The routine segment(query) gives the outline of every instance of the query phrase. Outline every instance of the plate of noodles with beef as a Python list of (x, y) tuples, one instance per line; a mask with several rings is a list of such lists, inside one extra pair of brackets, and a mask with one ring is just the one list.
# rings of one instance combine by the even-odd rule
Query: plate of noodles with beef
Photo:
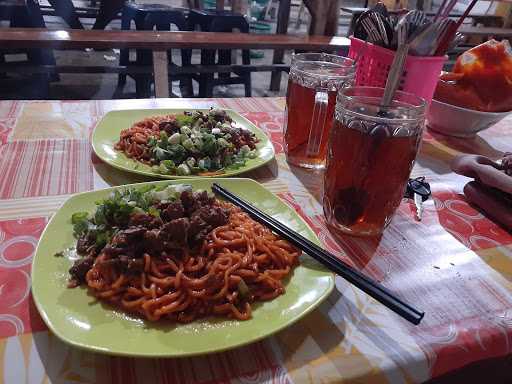
[[(334, 287), (334, 275), (311, 258), (230, 203), (215, 196), (210, 190), (214, 179), (199, 178), (187, 180), (163, 181), (135, 184), (77, 194), (68, 199), (51, 219), (41, 237), (32, 264), (32, 291), (35, 304), (48, 328), (59, 338), (79, 348), (116, 355), (151, 357), (175, 357), (196, 355), (225, 350), (250, 343), (270, 335), (290, 325), (311, 311), (327, 297)], [(309, 239), (318, 243), (317, 237), (295, 210), (254, 180), (237, 178), (217, 178), (216, 182)]]
[(162, 109), (140, 110), (121, 110), (108, 112), (98, 123), (92, 135), (92, 145), (97, 156), (109, 165), (119, 169), (147, 176), (171, 179), (202, 177), (223, 177), (236, 175), (260, 167), (274, 158), (274, 148), (266, 134), (244, 117), (231, 110), (209, 108), (211, 109)]

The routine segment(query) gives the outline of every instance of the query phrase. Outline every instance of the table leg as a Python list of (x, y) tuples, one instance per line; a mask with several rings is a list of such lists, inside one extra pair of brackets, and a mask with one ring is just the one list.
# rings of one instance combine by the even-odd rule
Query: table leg
[(168, 60), (167, 51), (163, 50), (154, 50), (153, 53), (154, 78), (155, 90), (155, 94), (156, 98), (166, 98), (170, 96), (169, 88), (168, 65)]
[(101, 0), (100, 7), (95, 22), (92, 28), (96, 30), (101, 29), (105, 29), (108, 24), (116, 17), (117, 13), (121, 11), (126, 1), (127, 0)]
[(84, 29), (82, 24), (77, 15), (76, 10), (72, 1), (70, 0), (48, 0), (55, 10), (58, 15), (63, 18), (66, 23), (73, 29)]
[(325, 28), (324, 35), (329, 36), (335, 36), (338, 34), (338, 30), (340, 13), (340, 7), (339, 0), (335, 0), (331, 2), (327, 11)]
[[(278, 34), (286, 34), (287, 32), (289, 21), (291, 0), (280, 0), (279, 4), (278, 13), (277, 27), (276, 32)], [(270, 91), (279, 91), (281, 82), (281, 71), (274, 71), (271, 76)], [(284, 56), (284, 50), (275, 50), (273, 58), (273, 64), (279, 64), (283, 62)]]
[(302, 1), (300, 5), (300, 7), (298, 13), (297, 20), (295, 25), (295, 29), (300, 29), (301, 24), (302, 22), (302, 18), (305, 8), (304, 2)]
[(309, 35), (324, 35), (327, 19), (327, 11), (329, 4), (326, 4), (326, 0), (304, 0), (304, 3), (308, 10), (311, 16), (310, 26), (308, 31)]
[(240, 0), (233, 0), (231, 1), (232, 7), (232, 12), (234, 12), (242, 14), (247, 14), (248, 9), (247, 7), (249, 4)]

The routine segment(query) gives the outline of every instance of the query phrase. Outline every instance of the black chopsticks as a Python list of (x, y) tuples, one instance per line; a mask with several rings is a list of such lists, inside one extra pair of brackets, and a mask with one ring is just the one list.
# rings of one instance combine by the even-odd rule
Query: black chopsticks
[(391, 292), (375, 281), (356, 270), (338, 258), (271, 217), (253, 206), (249, 203), (235, 195), (216, 183), (212, 183), (212, 191), (218, 194), (239, 207), (257, 221), (265, 225), (278, 234), (302, 250), (325, 266), (345, 279), (396, 313), (417, 326), (424, 316), (424, 312), (419, 311), (395, 296)]

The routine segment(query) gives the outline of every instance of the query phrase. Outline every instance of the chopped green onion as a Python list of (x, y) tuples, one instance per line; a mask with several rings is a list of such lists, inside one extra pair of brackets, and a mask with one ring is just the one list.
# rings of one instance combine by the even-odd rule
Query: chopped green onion
[(177, 175), (182, 176), (187, 176), (191, 174), (191, 172), (188, 166), (184, 163), (183, 163), (179, 165), (176, 170)]
[(182, 140), (182, 136), (181, 134), (177, 132), (172, 135), (171, 136), (168, 141), (169, 144), (180, 144), (181, 140)]

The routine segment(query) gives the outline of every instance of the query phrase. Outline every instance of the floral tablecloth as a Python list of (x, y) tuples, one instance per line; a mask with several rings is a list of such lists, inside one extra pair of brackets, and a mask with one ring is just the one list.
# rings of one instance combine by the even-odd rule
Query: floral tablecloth
[[(449, 170), (449, 161), (459, 152), (481, 153), (496, 158), (512, 146), (512, 118), (507, 119), (473, 139), (463, 140), (439, 136), (426, 131), (413, 176), (426, 176), (433, 190), (433, 199), (426, 202), (423, 222), (414, 220), (412, 203), (405, 201), (382, 238), (374, 240), (347, 238), (336, 242), (328, 232), (321, 211), (322, 174), (288, 167), (284, 157), (281, 132), (284, 104), (282, 98), (250, 98), (246, 99), (171, 99), (86, 101), (0, 102), (0, 380), (6, 383), (273, 383), (419, 383), (476, 361), (512, 354), (512, 236), (466, 203), (461, 191), (468, 179), (454, 174)], [(414, 327), (340, 278), (336, 278), (336, 290), (319, 308), (291, 327), (258, 343), (222, 353), (183, 359), (136, 359), (93, 354), (68, 346), (49, 333), (35, 309), (30, 292), (30, 266), (34, 249), (48, 219), (66, 198), (73, 193), (144, 180), (115, 170), (97, 159), (91, 150), (90, 135), (96, 123), (108, 110), (133, 108), (208, 107), (212, 105), (231, 108), (241, 113), (268, 133), (275, 147), (278, 161), (246, 175), (262, 183), (302, 214), (328, 248), (353, 265), (382, 282), (387, 287), (427, 313), (420, 326)]]

